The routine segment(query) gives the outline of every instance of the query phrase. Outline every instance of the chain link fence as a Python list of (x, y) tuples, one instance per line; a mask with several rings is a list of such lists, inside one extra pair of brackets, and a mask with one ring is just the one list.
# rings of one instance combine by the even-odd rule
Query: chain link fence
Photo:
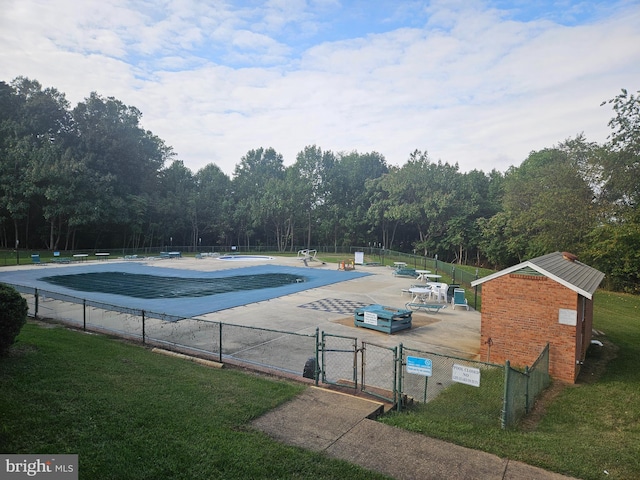
[(502, 399), (505, 383), (504, 366), (413, 349), (401, 346), (402, 361), (401, 382), (401, 390), (407, 398), (416, 402), (427, 404), (434, 402), (433, 415), (442, 408), (442, 414), (475, 423), (479, 422), (496, 425), (500, 422), (503, 404)]
[(525, 367), (524, 372), (511, 367), (509, 361), (506, 362), (505, 371), (505, 383), (504, 404), (502, 422), (502, 428), (508, 428), (517, 425), (518, 421), (525, 415), (531, 411), (539, 394), (550, 384), (549, 365), (549, 344), (547, 344), (537, 359), (531, 367)]
[[(311, 378), (316, 382), (358, 389), (394, 404), (399, 410), (412, 402), (429, 404), (431, 416), (447, 419), (455, 418), (457, 422), (494, 425), (498, 422), (504, 429), (515, 425), (533, 406), (536, 398), (549, 384), (549, 346), (545, 348), (534, 365), (523, 372), (506, 365), (498, 365), (399, 346), (389, 347), (363, 341), (359, 343), (357, 338), (327, 334), (316, 330), (313, 335), (245, 326), (194, 318), (182, 318), (100, 303), (62, 294), (28, 287), (13, 285), (27, 301), (30, 316), (56, 320), (80, 329), (107, 333), (184, 353), (193, 354), (223, 362), (228, 361)], [(313, 366), (310, 376), (305, 371), (311, 359)]]

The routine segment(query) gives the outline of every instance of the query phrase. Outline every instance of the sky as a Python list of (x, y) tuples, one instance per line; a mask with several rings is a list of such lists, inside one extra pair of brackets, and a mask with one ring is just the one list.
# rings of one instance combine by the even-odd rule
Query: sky
[(430, 160), (458, 164), (460, 170), (504, 171), (523, 162), (530, 152), (552, 147), (582, 133), (589, 142), (605, 143), (610, 132), (611, 105), (600, 105), (625, 90), (640, 91), (640, 0), (428, 0), (227, 0), (0, 0), (0, 81), (10, 82), (21, 75), (63, 92), (73, 107), (93, 93), (115, 98), (142, 111), (142, 125), (174, 149), (175, 157), (194, 172), (213, 162), (230, 176), (249, 150), (272, 147), (283, 156), (285, 166), (293, 164), (299, 152), (311, 144), (335, 153), (381, 153), (390, 165), (403, 165), (415, 149), (428, 153)]

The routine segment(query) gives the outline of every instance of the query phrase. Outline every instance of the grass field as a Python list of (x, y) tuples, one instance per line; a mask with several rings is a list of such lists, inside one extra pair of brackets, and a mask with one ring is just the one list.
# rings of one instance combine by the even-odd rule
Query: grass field
[(246, 427), (249, 421), (292, 397), (304, 387), (297, 384), (226, 369), (213, 369), (182, 360), (155, 354), (146, 349), (107, 337), (28, 323), (23, 329), (9, 356), (0, 360), (0, 452), (32, 454), (79, 454), (80, 479), (286, 479), (386, 478), (352, 465), (315, 453), (278, 444), (262, 434)]
[(558, 394), (554, 398), (543, 400), (543, 413), (538, 412), (535, 422), (524, 420), (519, 428), (505, 431), (500, 429), (495, 422), (471, 421), (467, 418), (459, 419), (446, 414), (456, 410), (454, 396), (444, 397), (406, 412), (389, 415), (382, 420), (386, 423), (473, 448), (586, 480), (597, 479), (640, 479), (640, 297), (598, 291), (595, 296), (594, 328), (604, 332), (605, 350), (592, 351), (578, 384), (561, 387), (556, 384), (552, 389)]

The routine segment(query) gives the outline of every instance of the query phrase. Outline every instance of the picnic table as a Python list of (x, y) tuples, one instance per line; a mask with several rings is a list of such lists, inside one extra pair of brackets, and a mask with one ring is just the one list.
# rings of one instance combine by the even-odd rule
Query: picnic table
[(412, 303), (425, 303), (427, 296), (431, 297), (433, 290), (429, 285), (424, 287), (412, 287), (408, 290), (413, 296)]
[(418, 274), (418, 278), (416, 279), (426, 281), (427, 278), (426, 275), (431, 273), (431, 271), (427, 270), (423, 270), (417, 269), (416, 272)]
[(412, 314), (412, 310), (404, 310), (377, 304), (374, 304), (356, 309), (354, 315), (354, 323), (356, 327), (363, 327), (391, 334), (402, 330), (411, 328)]

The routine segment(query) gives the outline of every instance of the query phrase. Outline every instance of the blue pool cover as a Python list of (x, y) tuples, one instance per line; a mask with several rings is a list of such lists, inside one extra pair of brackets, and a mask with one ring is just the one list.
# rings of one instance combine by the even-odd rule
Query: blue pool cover
[[(266, 265), (244, 267), (212, 271), (202, 271), (150, 266), (137, 263), (94, 264), (65, 267), (48, 267), (0, 272), (0, 282), (39, 289), (44, 295), (48, 292), (74, 297), (92, 302), (178, 317), (186, 318), (271, 299), (306, 290), (366, 276), (364, 272)], [(145, 288), (153, 293), (147, 296), (135, 293), (140, 288), (143, 292)], [(190, 294), (184, 294), (185, 288), (191, 289)], [(123, 288), (117, 288), (120, 282)]]

